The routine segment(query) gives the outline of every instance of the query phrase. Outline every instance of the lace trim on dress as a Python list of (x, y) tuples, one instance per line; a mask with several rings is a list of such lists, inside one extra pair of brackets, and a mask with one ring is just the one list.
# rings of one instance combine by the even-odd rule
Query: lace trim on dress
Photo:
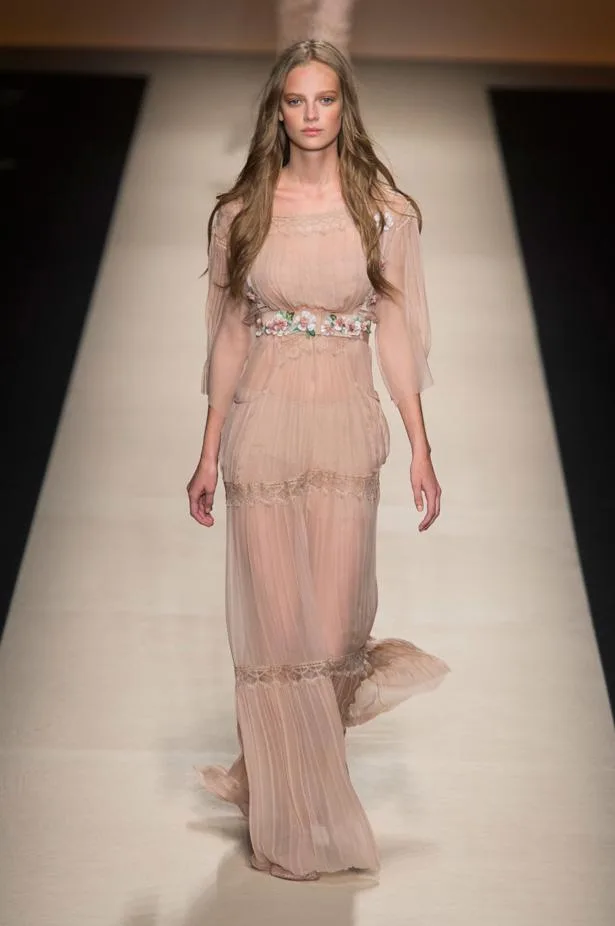
[(293, 665), (249, 667), (239, 666), (235, 668), (235, 676), (238, 683), (247, 685), (266, 684), (283, 684), (336, 677), (353, 678), (359, 681), (368, 677), (371, 672), (365, 648), (363, 646), (360, 650), (342, 657), (328, 659), (316, 662)]
[(352, 496), (372, 502), (377, 502), (379, 498), (379, 472), (366, 475), (346, 475), (324, 471), (308, 471), (293, 479), (275, 483), (258, 482), (245, 484), (225, 482), (227, 507), (235, 507), (245, 504), (282, 504), (290, 502), (299, 497), (309, 490), (316, 490), (326, 493), (333, 493), (341, 497)]
[(298, 232), (302, 234), (310, 234), (314, 233), (323, 234), (338, 230), (344, 230), (352, 220), (345, 207), (334, 210), (320, 213), (312, 213), (285, 215), (273, 215), (269, 232), (288, 235)]
[[(309, 234), (313, 233), (326, 234), (333, 231), (343, 230), (353, 221), (345, 206), (318, 213), (298, 213), (286, 215), (272, 215), (269, 232), (285, 235), (290, 235), (296, 232), (303, 234)], [(410, 218), (415, 217), (415, 211), (404, 201), (403, 207), (405, 211), (396, 211), (392, 212), (386, 209), (381, 212), (384, 218), (383, 224), (378, 211), (374, 215), (374, 221), (381, 226), (380, 231), (385, 232), (396, 226), (400, 227), (406, 223)], [(215, 216), (213, 233), (222, 247), (226, 248), (226, 239), (228, 235), (228, 227), (222, 230), (222, 215), (220, 211)]]
[[(300, 213), (285, 215), (272, 215), (271, 230), (283, 234), (289, 234), (296, 230), (303, 234), (318, 233), (326, 234), (331, 231), (344, 230), (352, 219), (345, 206), (319, 213)], [(374, 220), (380, 228), (381, 233), (392, 229), (396, 224), (402, 226), (414, 213), (407, 212), (407, 204), (404, 199), (405, 211), (393, 213), (387, 209), (374, 213)]]

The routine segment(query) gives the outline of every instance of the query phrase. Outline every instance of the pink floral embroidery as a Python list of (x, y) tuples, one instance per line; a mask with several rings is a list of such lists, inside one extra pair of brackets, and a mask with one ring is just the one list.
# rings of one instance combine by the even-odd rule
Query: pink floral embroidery
[[(255, 322), (256, 336), (268, 335), (281, 336), (292, 334), (304, 334), (311, 338), (318, 334), (327, 336), (358, 337), (371, 332), (372, 321), (365, 318), (361, 311), (368, 309), (378, 301), (378, 295), (372, 290), (355, 314), (329, 313), (319, 325), (315, 313), (306, 308), (290, 310), (278, 310), (265, 320), (261, 315), (257, 316)], [(246, 297), (260, 312), (273, 312), (260, 298), (251, 286), (246, 286)]]
[(382, 215), (378, 212), (374, 214), (374, 220), (380, 227), (381, 232), (389, 230), (394, 226), (394, 221), (392, 216), (390, 212), (384, 211)]
[(359, 315), (339, 315), (335, 313), (330, 313), (321, 326), (321, 333), (325, 335), (360, 336), (365, 333), (369, 333), (371, 329), (371, 321), (363, 318)]
[(267, 335), (281, 336), (298, 333), (313, 337), (317, 334), (328, 336), (358, 337), (371, 331), (371, 321), (359, 315), (339, 315), (331, 312), (318, 327), (315, 314), (308, 310), (286, 311), (279, 310), (271, 319), (263, 320), (260, 316), (256, 321), (256, 336)]
[(316, 316), (307, 310), (293, 311), (286, 311), (278, 310), (273, 317), (264, 321), (260, 316), (256, 321), (256, 335), (259, 336), (264, 334), (280, 336), (295, 333), (302, 333), (312, 337), (316, 335)]

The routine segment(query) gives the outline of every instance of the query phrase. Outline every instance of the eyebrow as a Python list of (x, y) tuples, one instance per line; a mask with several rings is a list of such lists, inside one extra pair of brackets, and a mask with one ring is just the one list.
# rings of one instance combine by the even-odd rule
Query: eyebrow
[[(316, 95), (318, 96), (331, 95), (336, 95), (340, 92), (336, 90), (327, 90), (323, 91), (319, 91)], [(285, 96), (290, 96), (303, 97), (304, 95), (300, 93), (295, 93), (291, 91), (285, 91)]]

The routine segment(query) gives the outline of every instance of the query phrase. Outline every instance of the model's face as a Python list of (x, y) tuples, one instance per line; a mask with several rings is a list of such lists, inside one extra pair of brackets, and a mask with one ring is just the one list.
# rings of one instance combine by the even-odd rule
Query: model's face
[(279, 117), (283, 122), (290, 141), (303, 150), (321, 150), (332, 144), (336, 140), (341, 128), (342, 112), (342, 98), (338, 77), (332, 69), (320, 62), (312, 61), (305, 65), (296, 67), (288, 73), (281, 100)]

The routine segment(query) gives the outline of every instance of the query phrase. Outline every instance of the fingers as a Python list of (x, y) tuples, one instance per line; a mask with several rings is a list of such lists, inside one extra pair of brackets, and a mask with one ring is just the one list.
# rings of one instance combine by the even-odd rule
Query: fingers
[(214, 518), (212, 514), (214, 496), (214, 492), (209, 492), (205, 491), (197, 494), (188, 490), (189, 500), (189, 507), (190, 515), (199, 523), (208, 527), (214, 525)]
[(211, 513), (213, 506), (214, 492), (203, 492), (200, 498), (204, 512), (207, 514)]
[(413, 491), (415, 506), (420, 513), (423, 509), (423, 503), (422, 490), (420, 485), (416, 485), (418, 486), (413, 486)]
[(205, 492), (201, 497), (203, 519), (202, 523), (206, 526), (213, 526), (214, 520), (212, 513), (214, 496), (214, 492)]
[(429, 528), (440, 514), (440, 510), (441, 488), (437, 483), (424, 491), (427, 503), (425, 516), (419, 525), (419, 531), (424, 531)]

